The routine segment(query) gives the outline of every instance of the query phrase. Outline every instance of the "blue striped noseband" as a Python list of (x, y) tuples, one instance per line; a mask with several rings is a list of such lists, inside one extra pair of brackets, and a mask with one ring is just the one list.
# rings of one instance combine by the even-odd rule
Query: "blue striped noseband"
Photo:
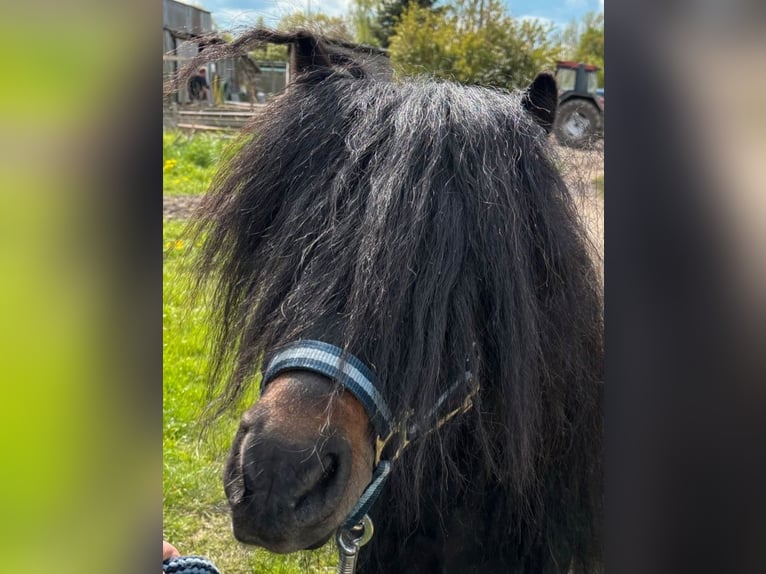
[[(260, 392), (279, 374), (291, 370), (306, 370), (323, 375), (338, 383), (362, 404), (376, 433), (375, 456), (375, 467), (371, 481), (361, 496), (357, 504), (343, 523), (342, 528), (353, 528), (361, 522), (380, 493), (391, 470), (391, 465), (412, 441), (440, 427), (456, 415), (472, 408), (472, 399), (478, 390), (476, 385), (471, 386), (470, 391), (459, 404), (455, 405), (452, 399), (455, 392), (471, 381), (470, 373), (466, 372), (464, 380), (457, 381), (441, 396), (423, 419), (424, 426), (407, 422), (398, 425), (393, 421), (391, 410), (377, 388), (375, 376), (369, 368), (355, 356), (331, 344), (313, 340), (301, 340), (289, 345), (274, 355), (263, 374)], [(438, 417), (446, 404), (452, 410)]]

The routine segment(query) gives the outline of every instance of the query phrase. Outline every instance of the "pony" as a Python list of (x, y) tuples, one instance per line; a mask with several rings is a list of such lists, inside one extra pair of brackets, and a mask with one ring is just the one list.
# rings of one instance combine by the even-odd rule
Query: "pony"
[[(347, 52), (338, 55), (331, 42), (308, 32), (279, 33), (257, 29), (243, 35), (227, 48), (236, 51), (263, 41), (291, 44), (297, 78), (248, 125), (234, 153), (223, 162), (193, 226), (200, 245), (199, 286), (211, 288), (213, 333), (209, 393), (216, 416), (236, 406), (260, 380), (270, 360), (297, 341), (320, 340), (367, 366), (394, 422), (420, 421), (447, 397), (469, 405), (398, 451), (387, 481), (369, 511), (376, 533), (360, 555), (359, 570), (365, 573), (578, 573), (602, 571), (603, 297), (588, 238), (571, 196), (554, 163), (548, 134), (555, 118), (557, 89), (552, 75), (540, 73), (525, 91), (506, 91), (423, 78), (381, 79)], [(335, 378), (296, 367), (277, 374), (242, 416), (225, 466), (224, 487), (231, 510), (234, 537), (282, 554), (322, 546), (345, 520), (369, 484), (377, 462), (374, 423), (364, 405)], [(221, 58), (223, 46), (202, 57)]]

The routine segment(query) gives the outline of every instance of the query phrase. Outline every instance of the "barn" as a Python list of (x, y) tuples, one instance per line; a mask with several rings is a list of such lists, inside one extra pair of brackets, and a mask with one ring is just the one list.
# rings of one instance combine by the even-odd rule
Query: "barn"
[[(214, 28), (210, 11), (173, 0), (163, 0), (163, 80), (167, 80), (209, 44), (225, 42), (225, 40)], [(257, 90), (258, 76), (260, 70), (257, 64), (248, 58), (217, 60), (206, 65), (208, 82), (212, 88), (208, 96), (208, 105), (220, 105), (228, 101), (252, 100)], [(176, 104), (189, 104), (188, 90), (184, 87), (172, 97)]]

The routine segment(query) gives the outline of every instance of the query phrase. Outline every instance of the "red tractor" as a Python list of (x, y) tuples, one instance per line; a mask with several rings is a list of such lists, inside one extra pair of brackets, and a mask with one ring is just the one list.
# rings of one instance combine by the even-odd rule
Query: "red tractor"
[(597, 70), (601, 69), (596, 66), (570, 61), (557, 61), (556, 78), (559, 91), (559, 103), (553, 130), (560, 144), (572, 147), (589, 147), (596, 139), (603, 137), (604, 123), (604, 100), (603, 89), (598, 88)]

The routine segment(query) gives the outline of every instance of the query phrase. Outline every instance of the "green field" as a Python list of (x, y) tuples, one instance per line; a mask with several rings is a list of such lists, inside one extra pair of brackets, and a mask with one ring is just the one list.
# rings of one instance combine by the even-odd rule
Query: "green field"
[[(202, 439), (199, 421), (204, 407), (207, 325), (204, 301), (192, 306), (190, 299), (190, 260), (195, 248), (183, 236), (184, 222), (165, 220), (163, 228), (163, 469), (163, 536), (184, 554), (198, 554), (208, 556), (224, 574), (285, 574), (334, 572), (336, 561), (334, 545), (329, 544), (317, 552), (280, 556), (242, 546), (232, 537), (221, 477), (225, 458), (238, 421), (237, 414), (221, 419)], [(174, 149), (178, 154), (175, 166), (165, 172), (164, 194), (187, 193), (190, 189), (203, 191), (209, 182), (215, 167), (201, 168), (189, 156), (219, 153), (227, 143), (207, 135), (188, 137), (182, 145), (172, 143), (173, 134), (164, 134), (164, 149)], [(189, 183), (184, 189), (176, 186), (176, 179), (183, 179), (185, 173)]]
[(202, 194), (209, 186), (218, 164), (227, 147), (231, 142), (233, 138), (221, 134), (197, 133), (190, 135), (174, 131), (165, 131), (163, 135), (163, 195), (185, 195)]

